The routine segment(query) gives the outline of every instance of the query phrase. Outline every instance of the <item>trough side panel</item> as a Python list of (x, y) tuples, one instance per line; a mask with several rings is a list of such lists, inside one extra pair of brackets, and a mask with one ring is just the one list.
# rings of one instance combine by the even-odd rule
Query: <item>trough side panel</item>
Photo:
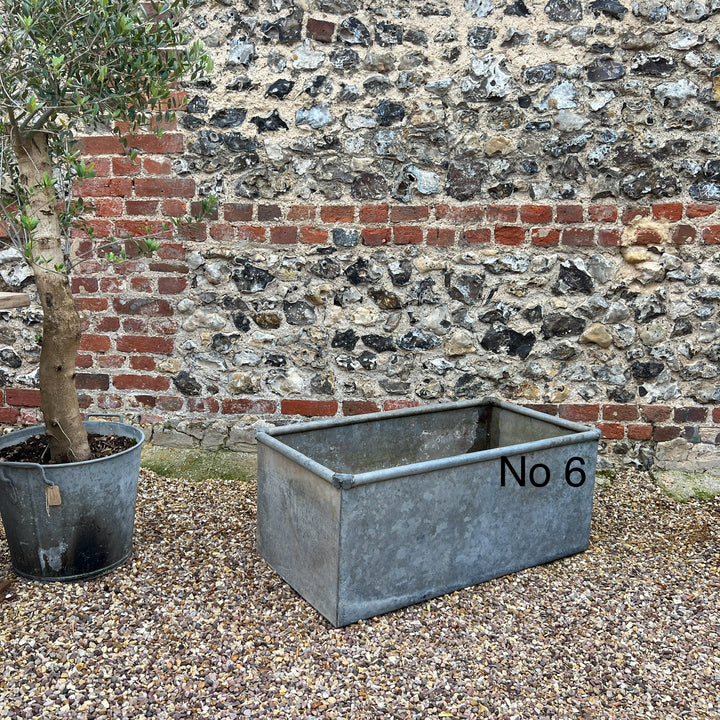
[(596, 443), (588, 442), (495, 460), (355, 487), (346, 492), (343, 513), (340, 571), (339, 624), (347, 624), (519, 570), (582, 551), (588, 548), (594, 483)]
[(499, 407), (493, 407), (491, 423), (491, 447), (507, 447), (518, 444), (538, 441), (572, 434), (572, 430), (564, 428), (553, 422), (545, 422), (529, 416)]
[(258, 487), (256, 540), (258, 552), (279, 575), (329, 621), (335, 624), (337, 609), (338, 559), (340, 512), (340, 492), (333, 485), (267, 446), (258, 443)]

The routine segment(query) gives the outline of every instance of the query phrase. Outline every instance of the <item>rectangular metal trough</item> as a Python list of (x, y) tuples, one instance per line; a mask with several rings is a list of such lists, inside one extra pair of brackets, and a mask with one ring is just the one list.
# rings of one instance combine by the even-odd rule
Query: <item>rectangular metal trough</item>
[(589, 541), (599, 430), (492, 399), (483, 399), (291, 425), (258, 432), (258, 487), (257, 544), (260, 554), (276, 572), (334, 626), (341, 626), (587, 549)]

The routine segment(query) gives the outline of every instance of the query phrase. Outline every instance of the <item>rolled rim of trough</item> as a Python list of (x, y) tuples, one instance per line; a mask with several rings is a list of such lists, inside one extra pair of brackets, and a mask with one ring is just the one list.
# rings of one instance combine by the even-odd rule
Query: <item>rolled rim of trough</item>
[[(390, 411), (292, 424), (280, 427), (256, 431), (255, 436), (257, 441), (278, 452), (335, 486), (346, 489), (356, 486), (379, 482), (392, 478), (410, 476), (443, 469), (468, 465), (481, 461), (490, 461), (521, 451), (527, 453), (579, 443), (598, 441), (602, 433), (600, 429), (512, 404), (496, 398), (486, 398), (416, 407), (406, 408)], [(573, 431), (573, 434), (472, 452), (467, 454), (402, 465), (361, 473), (337, 473), (280, 441), (274, 437), (296, 433), (407, 416), (455, 410), (484, 404), (492, 405)]]

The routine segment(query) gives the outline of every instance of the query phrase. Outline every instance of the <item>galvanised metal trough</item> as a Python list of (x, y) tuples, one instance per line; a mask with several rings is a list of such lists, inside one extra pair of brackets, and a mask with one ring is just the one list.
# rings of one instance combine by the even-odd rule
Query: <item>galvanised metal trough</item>
[(334, 626), (342, 626), (538, 564), (583, 551), (588, 548), (599, 430), (489, 398), (285, 426), (258, 432), (258, 485), (257, 544), (260, 554), (276, 572)]

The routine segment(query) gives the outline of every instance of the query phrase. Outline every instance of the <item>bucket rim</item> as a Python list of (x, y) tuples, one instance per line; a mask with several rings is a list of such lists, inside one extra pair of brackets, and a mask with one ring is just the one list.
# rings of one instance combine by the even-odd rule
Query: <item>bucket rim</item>
[[(93, 458), (89, 460), (54, 464), (44, 464), (29, 462), (19, 462), (0, 460), (0, 467), (25, 468), (42, 468), (46, 469), (69, 468), (103, 462), (138, 451), (142, 446), (146, 438), (144, 433), (140, 428), (124, 422), (86, 421), (82, 423), (88, 432), (102, 432), (102, 426), (106, 428), (105, 434), (119, 434), (115, 431), (107, 432), (107, 426), (113, 426), (131, 431), (122, 436), (136, 439), (136, 444), (118, 453), (98, 458)], [(29, 437), (36, 434), (46, 434), (46, 424), (41, 424), (15, 430), (0, 437), (0, 449), (23, 441), (16, 436)], [(8, 438), (15, 436), (17, 442), (3, 442)]]

